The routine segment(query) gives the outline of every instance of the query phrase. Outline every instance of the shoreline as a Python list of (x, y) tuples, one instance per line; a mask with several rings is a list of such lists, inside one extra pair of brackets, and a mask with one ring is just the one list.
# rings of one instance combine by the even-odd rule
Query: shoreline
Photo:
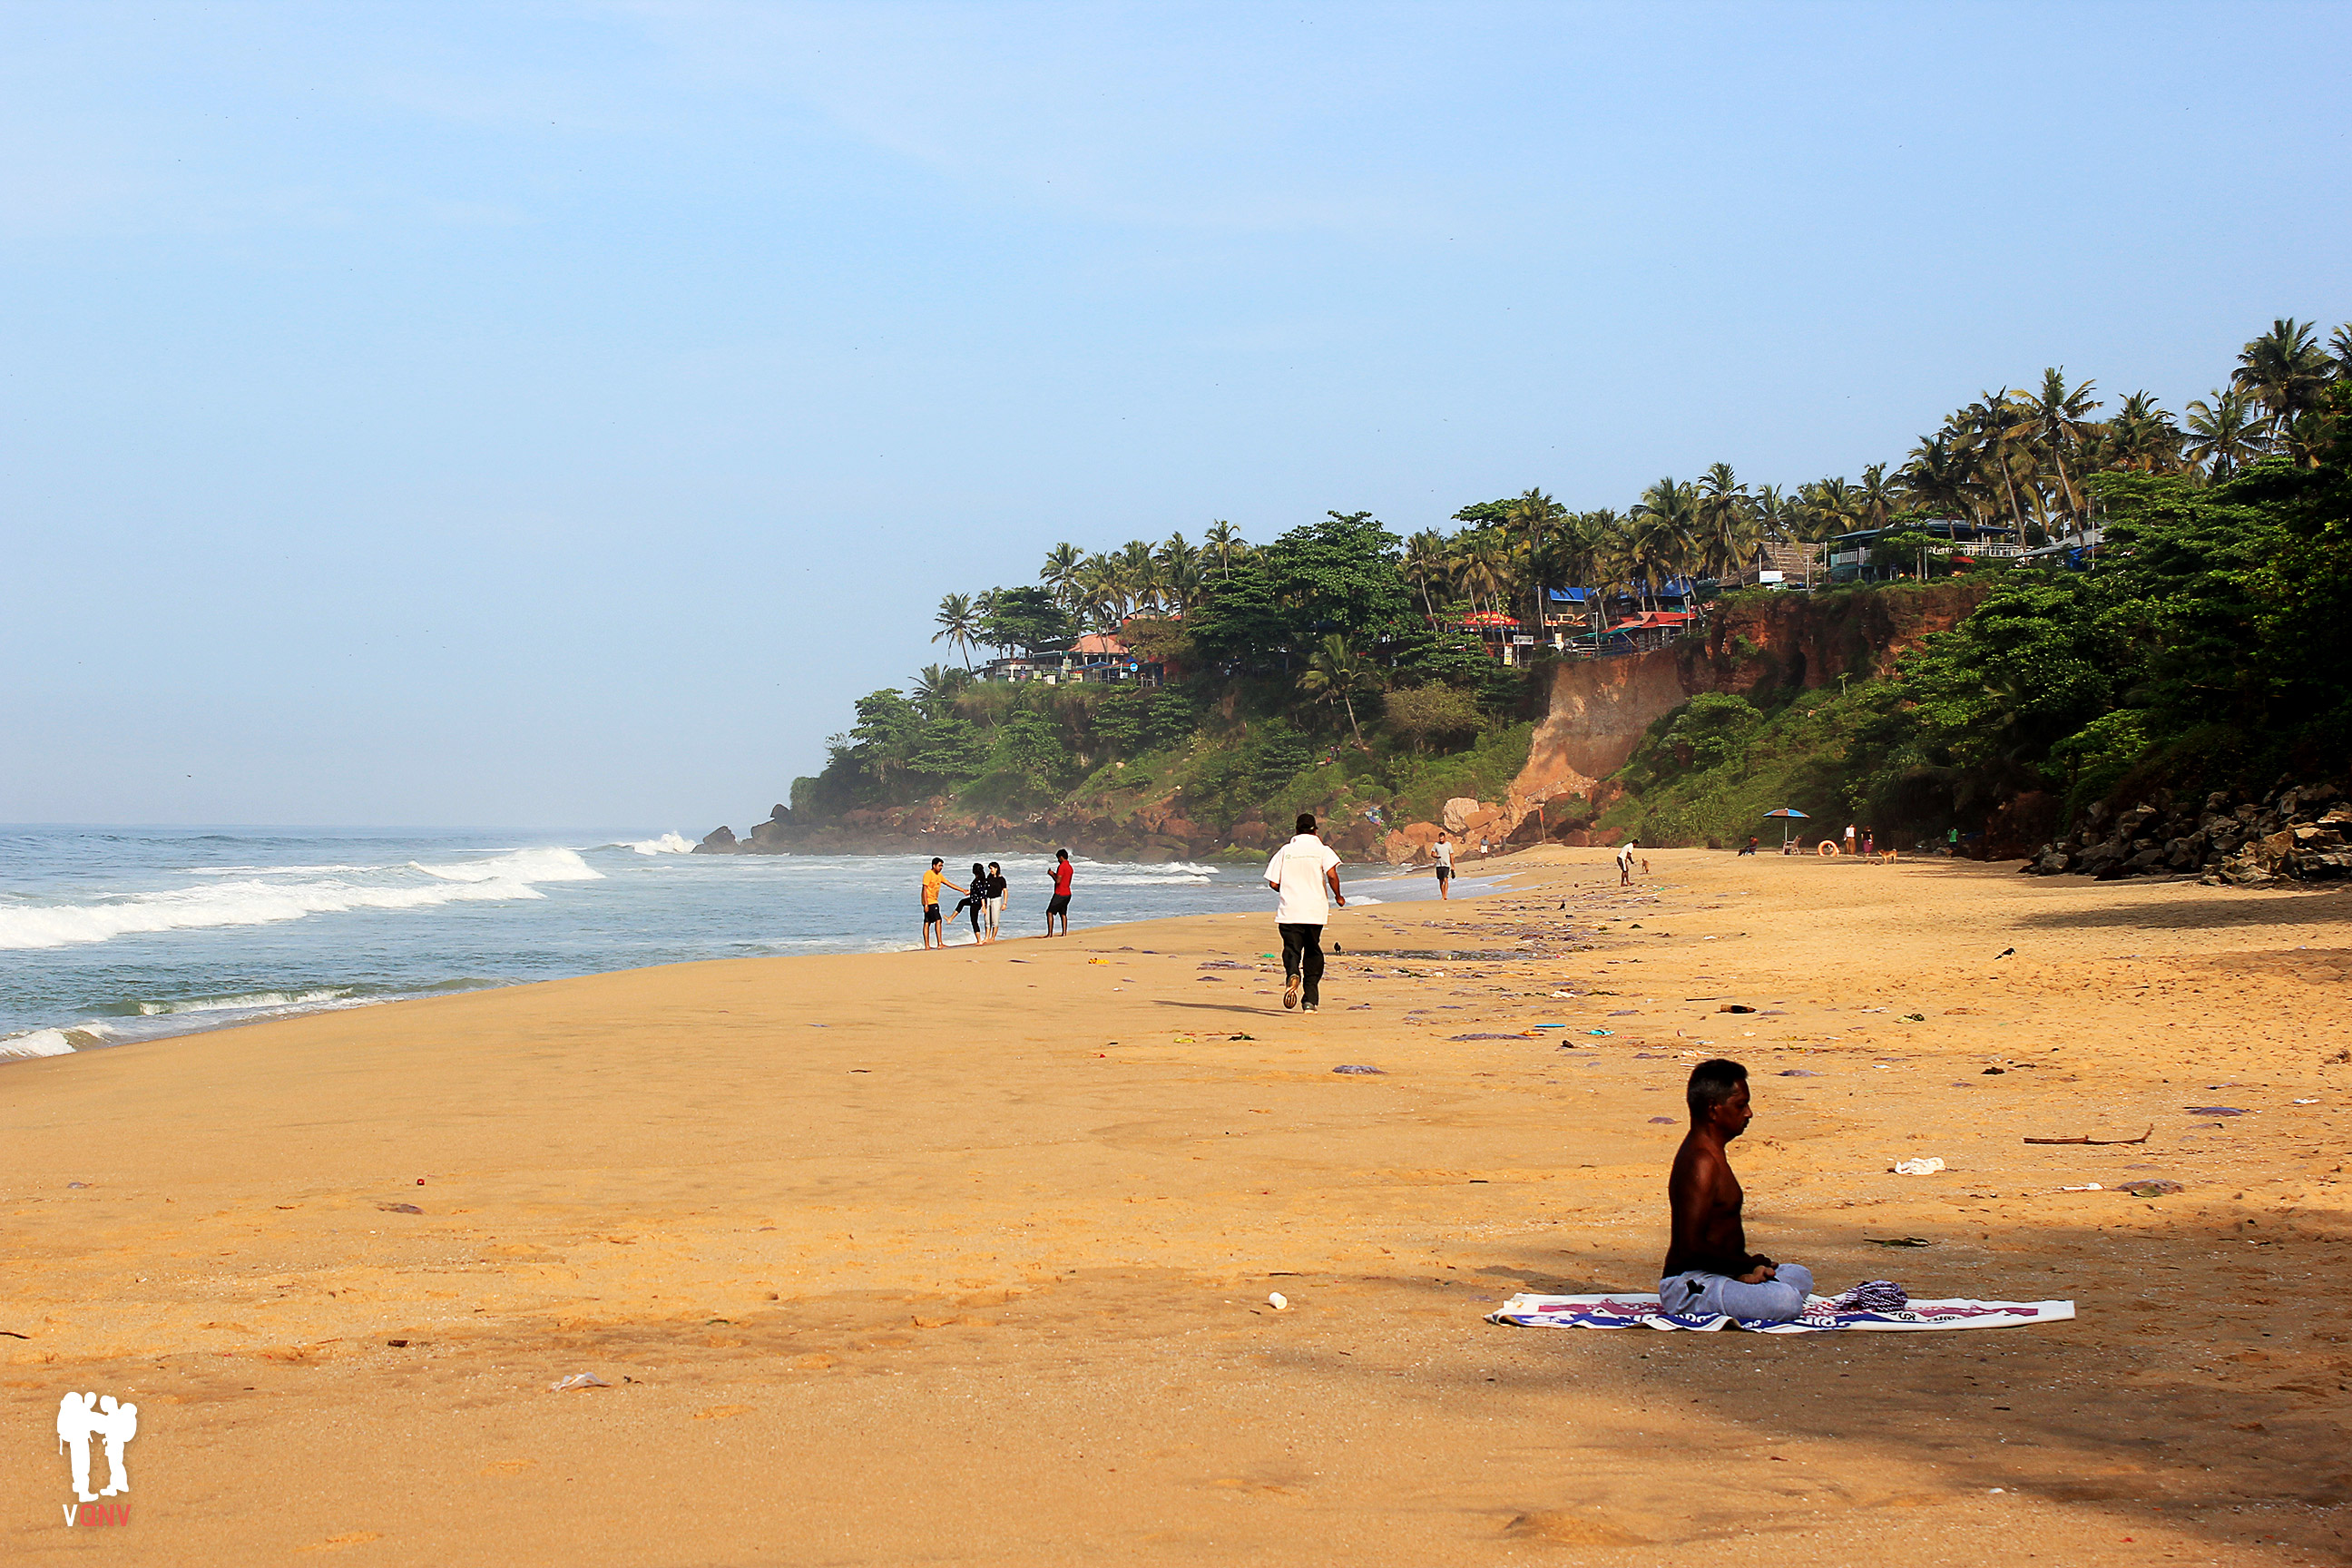
[[(1537, 1552), (1633, 1564), (1759, 1531), (1825, 1564), (1890, 1562), (1930, 1523), (1944, 1563), (2009, 1563), (2021, 1530), (2065, 1560), (2280, 1563), (2336, 1551), (2335, 1365), (2352, 1302), (2326, 1264), (2349, 1232), (2338, 1173), (2352, 1113), (2352, 1028), (2323, 1003), (2352, 978), (2352, 917), (2327, 896), (2029, 878), (1962, 861), (1861, 867), (1661, 850), (1650, 883), (1621, 891), (1603, 849), (1524, 853), (1487, 897), (1340, 911), (1321, 1014), (1283, 1011), (1270, 913), (1183, 915), (952, 951), (669, 963), (208, 1031), (202, 1048), (110, 1049), (0, 1076), (0, 1168), (16, 1221), (0, 1410), (40, 1439), (66, 1387), (135, 1397), (133, 1524), (109, 1538), (127, 1562), (223, 1563), (312, 1548), (391, 1562), (899, 1561), (1501, 1564)], [(2074, 1321), (2000, 1332), (1791, 1338), (1498, 1329), (1483, 1315), (1519, 1290), (1648, 1289), (1664, 1243), (1660, 1191), (1689, 1062), (1722, 1051), (1748, 1063), (1760, 1118), (1737, 1152), (1755, 1247), (1813, 1266), (1825, 1289), (1892, 1275), (1918, 1295), (2076, 1300)], [(6, 1484), (38, 1503), (63, 1489), (50, 1442), (0, 1447)], [(11, 1560), (46, 1563), (77, 1545), (35, 1509), (0, 1524)], [(306, 1445), (300, 1476), (257, 1491), (291, 1432)], [(2112, 1190), (2145, 1173), (2184, 1190), (2142, 1202)], [(2042, 1147), (2029, 1137), (2137, 1135), (2145, 1144)], [(1936, 1177), (1888, 1174), (1899, 1157), (1945, 1159)]]
[[(428, 1000), (449, 994), (470, 994), (594, 975), (654, 972), (681, 964), (764, 961), (771, 958), (831, 957), (921, 951), (919, 940), (891, 947), (840, 947), (790, 953), (751, 955), (710, 953), (656, 963), (582, 971), (572, 974), (485, 982), (477, 985), (447, 981), (429, 988), (357, 998), (342, 997), (262, 1005), (248, 1013), (222, 1008), (226, 1016), (207, 1023), (205, 1010), (194, 1010), (146, 1016), (188, 1021), (179, 1027), (125, 1030), (116, 1016), (37, 1026), (0, 1039), (0, 1071), (16, 1063), (117, 1050), (127, 1046), (169, 1040), (303, 1017)], [(1391, 873), (1360, 878), (1364, 882), (1411, 880), (1417, 869), (1371, 862), (1360, 868)], [(1152, 920), (1198, 918), (1189, 914), (1108, 922), (1102, 927), (1079, 926), (1079, 932), (1148, 922)], [(29, 1041), (47, 1048), (43, 1036), (57, 1036), (68, 1048), (10, 1049), (10, 1046)], [(89, 1043), (76, 1044), (65, 1037), (84, 1036)], [(950, 944), (959, 950), (975, 945), (968, 941)]]

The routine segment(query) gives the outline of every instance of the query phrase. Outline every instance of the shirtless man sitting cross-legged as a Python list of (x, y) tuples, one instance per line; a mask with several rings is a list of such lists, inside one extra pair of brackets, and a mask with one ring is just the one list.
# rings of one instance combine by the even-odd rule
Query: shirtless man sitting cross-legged
[(1742, 1216), (1743, 1191), (1728, 1163), (1726, 1145), (1744, 1131), (1753, 1116), (1745, 1067), (1721, 1058), (1705, 1061), (1693, 1069), (1685, 1090), (1692, 1125), (1678, 1151), (1670, 1174), (1671, 1240), (1659, 1287), (1662, 1310), (1674, 1315), (1720, 1314), (1751, 1321), (1785, 1322), (1799, 1317), (1814, 1283), (1810, 1269), (1747, 1252)]

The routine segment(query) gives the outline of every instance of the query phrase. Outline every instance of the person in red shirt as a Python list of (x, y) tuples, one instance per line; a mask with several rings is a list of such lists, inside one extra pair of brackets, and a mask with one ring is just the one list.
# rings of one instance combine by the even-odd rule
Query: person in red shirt
[(1057, 860), (1053, 871), (1053, 891), (1046, 910), (1047, 936), (1055, 935), (1054, 922), (1058, 915), (1061, 922), (1060, 934), (1067, 935), (1069, 931), (1067, 911), (1070, 900), (1074, 869), (1068, 851), (1065, 848), (1057, 851)]

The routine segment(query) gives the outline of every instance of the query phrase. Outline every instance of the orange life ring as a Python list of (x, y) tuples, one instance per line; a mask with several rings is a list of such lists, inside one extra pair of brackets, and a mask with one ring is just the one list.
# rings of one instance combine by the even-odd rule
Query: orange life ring
[(1819, 843), (1816, 853), (1822, 858), (1836, 858), (1840, 852), (1837, 843), (1832, 839), (1825, 838)]

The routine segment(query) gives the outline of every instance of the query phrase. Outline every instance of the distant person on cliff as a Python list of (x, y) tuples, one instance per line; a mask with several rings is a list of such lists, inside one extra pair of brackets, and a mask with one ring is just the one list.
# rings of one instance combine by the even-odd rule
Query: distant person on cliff
[(1001, 935), (1001, 920), (1008, 884), (999, 863), (992, 861), (987, 866), (986, 897), (984, 900), (987, 940), (993, 942)]
[(1450, 883), (1454, 874), (1453, 847), (1448, 838), (1443, 833), (1433, 847), (1435, 875), (1442, 900), (1450, 900)]
[(940, 907), (941, 889), (947, 889), (961, 893), (967, 890), (945, 879), (942, 858), (934, 857), (922, 880), (921, 900), (924, 912), (923, 944), (928, 951), (933, 944), (933, 936), (938, 935), (937, 946), (942, 950), (947, 946)]
[(1304, 1010), (1313, 1012), (1319, 1007), (1319, 983), (1326, 966), (1320, 939), (1330, 910), (1325, 893), (1342, 909), (1347, 904), (1339, 881), (1339, 857), (1317, 837), (1315, 816), (1302, 813), (1296, 818), (1296, 836), (1274, 853), (1266, 867), (1265, 880), (1278, 894), (1277, 919), (1286, 979), (1283, 1003), (1286, 1009), (1300, 1006), (1303, 987)]
[(1060, 934), (1066, 936), (1069, 932), (1067, 910), (1070, 903), (1074, 869), (1067, 848), (1058, 849), (1056, 863), (1053, 869), (1053, 891), (1048, 903), (1046, 914), (1047, 936), (1055, 936), (1055, 920), (1059, 917), (1061, 924)]
[(1744, 1191), (1728, 1164), (1727, 1144), (1744, 1131), (1753, 1117), (1746, 1068), (1737, 1062), (1717, 1058), (1695, 1067), (1685, 1087), (1691, 1125), (1674, 1161), (1669, 1179), (1670, 1247), (1663, 1266), (1659, 1291), (1662, 1310), (1678, 1316), (1720, 1314), (1750, 1322), (1786, 1322), (1801, 1314), (1813, 1283), (1810, 1269), (1747, 1252), (1743, 1220)]

